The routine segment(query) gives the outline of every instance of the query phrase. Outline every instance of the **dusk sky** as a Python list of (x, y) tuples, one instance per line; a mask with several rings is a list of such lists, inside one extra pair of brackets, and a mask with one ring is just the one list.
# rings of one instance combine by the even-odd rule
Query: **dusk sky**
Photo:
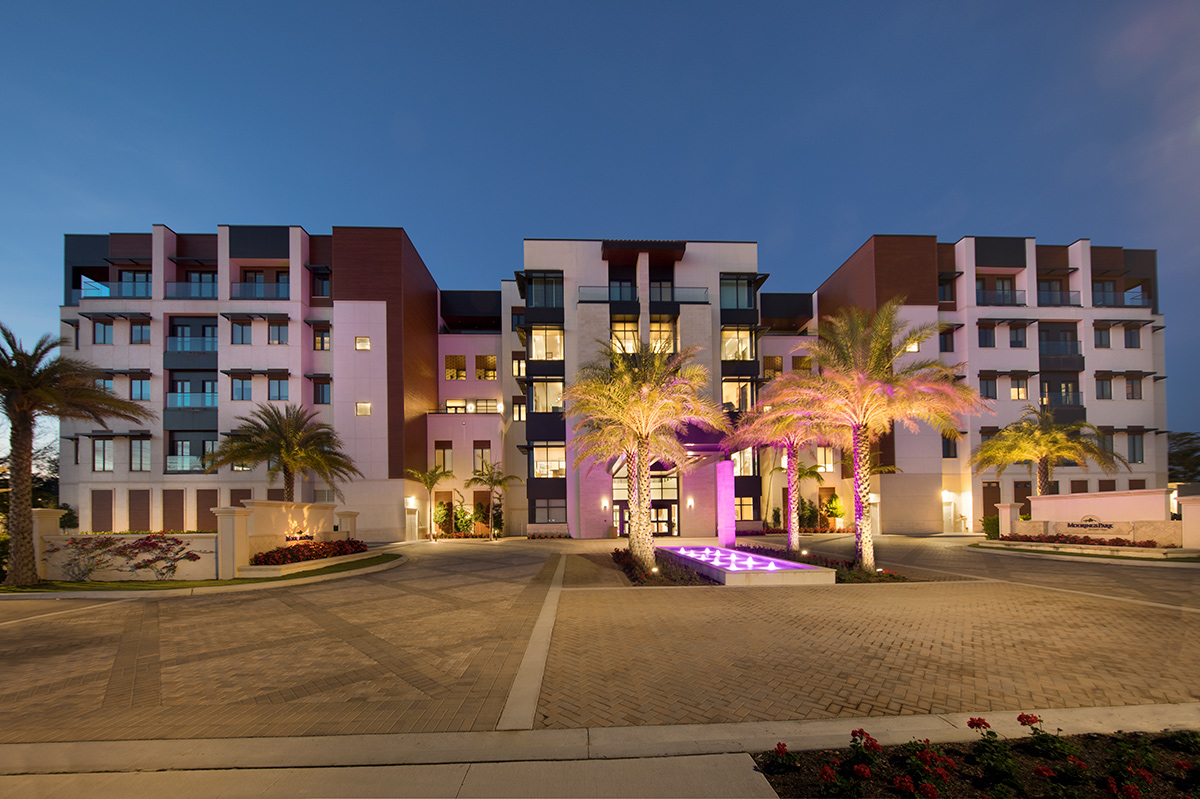
[(1170, 427), (1200, 430), (1196, 345), (1200, 335), (1200, 3), (1190, 0), (1135, 2), (726, 2), (57, 3), (16, 1), (2, 13), (0, 170), (0, 317), (30, 343), (42, 333), (58, 331), (64, 233), (149, 232), (155, 222), (186, 233), (215, 233), (217, 224), (288, 224), (327, 234), (333, 225), (403, 226), (442, 288), (494, 288), (521, 265), (524, 237), (754, 240), (768, 291), (810, 291), (872, 234), (1032, 236), (1049, 245), (1090, 238), (1094, 244), (1156, 250), (1167, 331)]

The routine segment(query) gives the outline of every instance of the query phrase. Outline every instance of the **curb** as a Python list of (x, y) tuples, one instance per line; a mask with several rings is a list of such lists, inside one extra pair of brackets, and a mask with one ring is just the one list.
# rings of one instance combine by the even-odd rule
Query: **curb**
[(1027, 557), (1050, 560), (1066, 561), (1077, 563), (1100, 564), (1120, 566), (1143, 566), (1200, 569), (1200, 563), (1191, 563), (1173, 562), (1169, 560), (1155, 560), (1147, 558), (1121, 558), (1098, 555), (1067, 555), (1048, 551), (1044, 552), (1026, 550), (1022, 551), (1014, 551), (1009, 549), (967, 544), (962, 549), (978, 552), (985, 552), (1010, 556)]

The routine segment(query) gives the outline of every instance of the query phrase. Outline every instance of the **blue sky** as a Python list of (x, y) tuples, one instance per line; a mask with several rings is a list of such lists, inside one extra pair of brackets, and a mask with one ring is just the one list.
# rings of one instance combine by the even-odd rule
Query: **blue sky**
[(0, 318), (29, 340), (58, 329), (63, 233), (144, 232), (161, 222), (180, 232), (215, 232), (217, 224), (297, 224), (316, 234), (336, 225), (403, 225), (442, 287), (488, 287), (520, 267), (523, 237), (755, 239), (769, 291), (809, 291), (874, 233), (1035, 236), (1043, 243), (1065, 244), (1086, 236), (1095, 244), (1157, 249), (1167, 324), (1169, 415), (1174, 430), (1200, 430), (1193, 342), (1200, 337), (1200, 315), (1191, 311), (1200, 287), (1200, 4), (1187, 0), (1137, 2), (969, 3), (661, 2), (549, 3), (14, 3), (3, 14), (0, 150)]

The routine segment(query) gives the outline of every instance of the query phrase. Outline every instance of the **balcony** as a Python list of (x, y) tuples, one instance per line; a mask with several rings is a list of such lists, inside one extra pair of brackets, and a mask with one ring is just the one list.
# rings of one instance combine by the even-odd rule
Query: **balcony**
[(151, 299), (152, 289), (152, 284), (148, 282), (118, 282), (106, 283), (91, 281), (86, 281), (81, 288), (72, 290), (72, 303), (77, 305), (81, 299)]
[(1038, 305), (1042, 307), (1081, 307), (1080, 291), (1063, 291), (1039, 290), (1037, 293)]
[(1039, 354), (1043, 355), (1060, 356), (1076, 356), (1081, 355), (1081, 345), (1079, 341), (1039, 341)]
[(167, 281), (165, 295), (167, 299), (217, 299), (217, 286), (215, 282), (177, 282)]
[(620, 284), (608, 286), (579, 286), (579, 303), (587, 303), (636, 302), (638, 298), (637, 288), (631, 285)]
[(1025, 290), (980, 290), (976, 289), (976, 306), (1026, 306)]
[(216, 337), (169, 336), (167, 340), (167, 352), (188, 352), (192, 353), (213, 352), (218, 351), (218, 342)]
[(193, 392), (191, 393), (168, 393), (166, 405), (169, 408), (215, 408), (218, 404), (218, 395), (214, 393), (207, 393)]
[(231, 299), (236, 300), (288, 300), (290, 296), (289, 284), (252, 282), (231, 283)]
[(650, 287), (650, 302), (671, 302), (683, 304), (709, 304), (708, 287)]
[(1152, 300), (1148, 294), (1141, 292), (1128, 292), (1124, 293), (1116, 292), (1094, 291), (1092, 297), (1094, 307), (1133, 308), (1152, 308)]
[(200, 473), (204, 472), (201, 456), (183, 455), (168, 455), (166, 458), (166, 466), (165, 471), (169, 473)]
[(1078, 392), (1058, 392), (1056, 393), (1041, 395), (1041, 405), (1047, 407), (1080, 407), (1083, 405), (1082, 398), (1082, 394)]

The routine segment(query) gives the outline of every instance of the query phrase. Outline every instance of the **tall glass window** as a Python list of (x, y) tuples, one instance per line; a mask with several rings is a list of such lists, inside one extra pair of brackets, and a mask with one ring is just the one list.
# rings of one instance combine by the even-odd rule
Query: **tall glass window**
[(536, 326), (531, 329), (528, 339), (528, 354), (529, 360), (544, 361), (563, 361), (563, 330), (559, 327)]
[(150, 471), (150, 461), (151, 441), (148, 439), (130, 439), (130, 471), (139, 472), (146, 472)]
[(638, 321), (617, 320), (615, 319), (610, 321), (611, 329), (611, 341), (614, 348), (621, 352), (628, 353), (637, 352), (639, 345)]
[(545, 443), (532, 445), (531, 450), (532, 465), (530, 473), (536, 478), (566, 478), (565, 444), (561, 443)]
[(113, 461), (114, 443), (113, 439), (107, 439), (97, 438), (93, 440), (93, 471), (98, 472), (113, 472)]
[(557, 381), (535, 381), (530, 384), (530, 412), (537, 413), (544, 413), (561, 412), (563, 408), (562, 397), (564, 386), (563, 380)]
[(721, 276), (720, 289), (720, 300), (722, 309), (752, 309), (756, 307), (755, 300), (754, 275), (731, 275), (727, 274)]
[(1137, 464), (1144, 463), (1144, 434), (1140, 433), (1127, 433), (1128, 450), (1127, 457), (1128, 462)]
[(756, 359), (755, 344), (755, 338), (752, 330), (748, 328), (733, 328), (721, 330), (722, 360), (731, 361), (750, 361)]
[(548, 271), (544, 272), (526, 272), (526, 288), (527, 308), (563, 308), (563, 277), (561, 271)]

